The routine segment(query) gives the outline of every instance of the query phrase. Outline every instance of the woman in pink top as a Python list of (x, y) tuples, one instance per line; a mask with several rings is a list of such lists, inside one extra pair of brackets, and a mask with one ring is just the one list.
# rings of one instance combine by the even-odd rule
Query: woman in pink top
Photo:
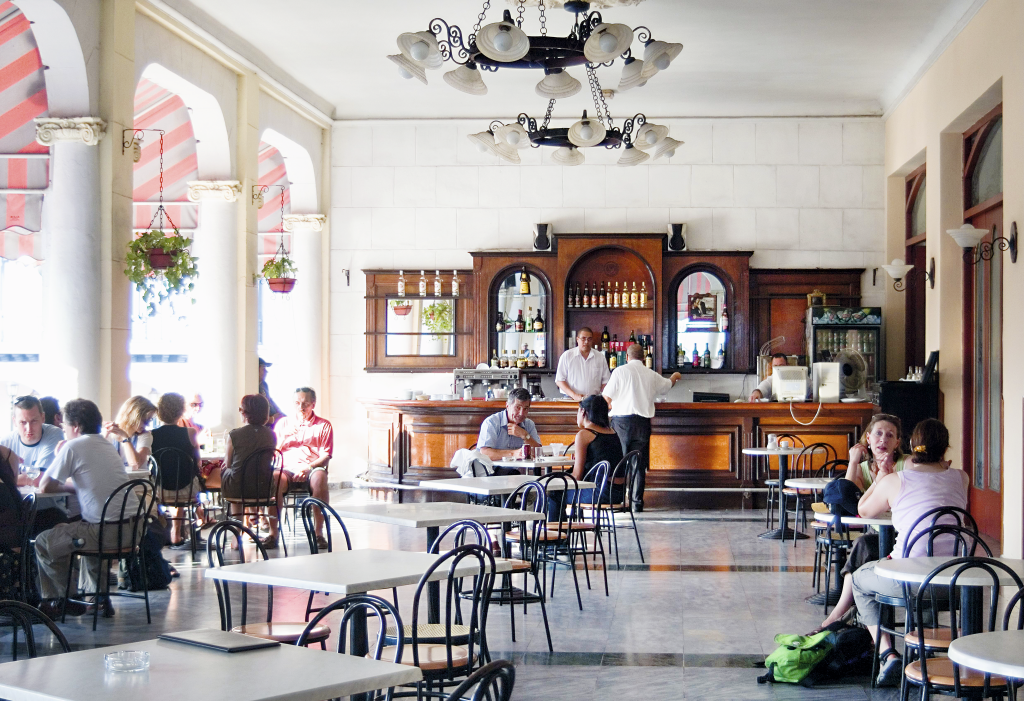
[[(887, 474), (873, 483), (858, 502), (858, 512), (861, 517), (874, 518), (891, 509), (893, 524), (899, 534), (891, 558), (902, 557), (904, 546), (912, 537), (911, 528), (918, 519), (933, 508), (951, 506), (967, 509), (969, 476), (961, 470), (952, 469), (944, 457), (949, 445), (948, 429), (936, 419), (926, 419), (916, 426), (911, 437), (912, 457), (903, 471)], [(843, 599), (851, 592), (861, 621), (875, 639), (878, 635), (879, 607), (874, 595), (902, 596), (902, 587), (896, 580), (877, 575), (874, 570), (876, 562), (868, 562), (844, 580)], [(894, 686), (902, 677), (902, 660), (893, 648), (888, 634), (882, 633), (880, 660), (881, 666), (877, 682), (879, 686)], [(933, 555), (953, 555), (954, 541), (939, 538), (934, 543)], [(921, 538), (908, 556), (924, 556), (927, 546), (927, 538)], [(846, 608), (839, 604), (823, 625), (827, 625), (842, 617)], [(931, 524), (922, 524), (918, 529), (926, 528)]]

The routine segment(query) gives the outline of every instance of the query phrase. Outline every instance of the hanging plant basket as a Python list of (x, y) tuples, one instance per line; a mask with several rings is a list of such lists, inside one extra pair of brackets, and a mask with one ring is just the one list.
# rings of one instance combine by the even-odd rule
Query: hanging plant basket
[(279, 293), (290, 293), (294, 287), (296, 282), (296, 278), (289, 278), (266, 278), (269, 287), (271, 291)]
[(165, 270), (171, 268), (174, 264), (174, 256), (180, 253), (180, 250), (165, 251), (161, 248), (152, 248), (147, 251), (150, 265), (154, 270)]
[(411, 312), (412, 308), (411, 303), (404, 301), (396, 300), (391, 302), (391, 306), (397, 316), (406, 316)]
[(142, 299), (146, 306), (146, 315), (151, 316), (156, 314), (157, 306), (176, 295), (191, 294), (194, 289), (194, 280), (198, 274), (196, 258), (192, 256), (189, 249), (191, 239), (183, 237), (175, 227), (172, 234), (167, 234), (163, 229), (156, 228), (141, 234), (128, 244), (125, 256), (126, 268), (123, 272), (142, 294)]

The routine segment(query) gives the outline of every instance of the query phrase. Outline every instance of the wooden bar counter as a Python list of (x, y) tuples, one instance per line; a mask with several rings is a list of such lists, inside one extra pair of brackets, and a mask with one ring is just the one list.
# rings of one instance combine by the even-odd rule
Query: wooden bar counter
[[(807, 442), (827, 442), (835, 447), (840, 458), (846, 458), (848, 447), (858, 438), (877, 408), (869, 403), (823, 404), (814, 422), (809, 425), (819, 407), (816, 403), (794, 404), (791, 412), (789, 403), (683, 403), (659, 402), (652, 424), (651, 467), (646, 486), (653, 491), (644, 499), (653, 505), (720, 506), (753, 505), (754, 488), (761, 487), (766, 475), (763, 463), (741, 454), (743, 448), (766, 445), (768, 433), (793, 433)], [(448, 466), (455, 451), (475, 445), (480, 424), (487, 416), (505, 408), (505, 401), (447, 401), (362, 399), (368, 415), (368, 471), (361, 477), (370, 482), (413, 487), (423, 480), (457, 477)], [(572, 442), (576, 434), (576, 401), (534, 401), (529, 416), (536, 424), (543, 444)]]

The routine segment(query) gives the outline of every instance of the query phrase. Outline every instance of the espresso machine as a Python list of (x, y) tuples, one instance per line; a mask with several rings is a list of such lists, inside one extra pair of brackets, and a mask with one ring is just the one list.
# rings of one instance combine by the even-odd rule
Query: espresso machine
[(484, 369), (468, 368), (462, 368), (453, 370), (453, 394), (464, 399), (484, 399), (497, 398), (495, 390), (502, 390), (509, 391), (520, 386), (521, 375), (519, 368), (488, 368)]

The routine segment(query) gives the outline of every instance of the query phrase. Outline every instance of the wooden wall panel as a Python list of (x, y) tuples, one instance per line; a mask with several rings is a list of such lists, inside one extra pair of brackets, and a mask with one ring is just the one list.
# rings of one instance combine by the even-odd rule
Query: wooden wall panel
[(697, 470), (729, 471), (732, 466), (732, 436), (725, 434), (706, 434), (702, 435), (683, 434), (679, 435), (652, 435), (650, 467), (652, 471)]

